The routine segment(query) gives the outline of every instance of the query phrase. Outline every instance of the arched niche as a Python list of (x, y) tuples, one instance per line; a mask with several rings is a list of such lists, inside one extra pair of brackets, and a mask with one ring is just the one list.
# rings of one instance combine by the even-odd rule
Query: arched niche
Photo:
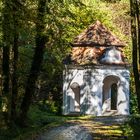
[(74, 94), (74, 97), (73, 101), (74, 99), (74, 104), (71, 104), (71, 106), (75, 106), (72, 108), (74, 108), (74, 112), (80, 112), (80, 87), (78, 83), (76, 82), (75, 82), (71, 84), (70, 87), (72, 90)]
[(117, 110), (117, 106), (118, 92), (118, 87), (120, 80), (121, 79), (117, 76), (112, 75), (105, 77), (103, 81), (103, 86), (102, 101), (102, 107), (103, 113), (106, 113), (113, 110)]

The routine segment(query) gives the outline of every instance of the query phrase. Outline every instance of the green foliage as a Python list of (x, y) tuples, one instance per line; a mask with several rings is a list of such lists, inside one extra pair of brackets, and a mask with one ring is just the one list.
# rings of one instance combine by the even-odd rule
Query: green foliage
[(133, 114), (137, 114), (138, 112), (137, 99), (137, 97), (135, 93), (131, 92), (130, 99), (130, 113)]
[(39, 105), (40, 110), (45, 111), (48, 113), (51, 113), (55, 114), (57, 112), (58, 108), (58, 106), (55, 106), (55, 101), (51, 100), (43, 100), (45, 101), (41, 101), (40, 100)]
[(51, 127), (53, 127), (61, 124), (65, 122), (66, 122), (67, 118), (58, 116), (54, 116), (46, 111), (42, 111), (38, 105), (32, 105), (28, 113), (29, 120), (28, 121), (28, 125), (24, 128), (22, 128), (14, 124), (12, 124), (12, 126), (9, 130), (9, 128), (5, 126), (0, 128), (0, 140), (19, 140), (30, 139), (34, 139), (38, 134), (47, 129)]
[(44, 107), (42, 110), (42, 106), (38, 105), (40, 106), (36, 105), (33, 105), (32, 107), (31, 105), (28, 115), (30, 119), (30, 122), (35, 125), (42, 125), (43, 123), (47, 123), (46, 124), (50, 122), (52, 122), (48, 119), (48, 115), (50, 115), (45, 109), (44, 111)]
[(132, 133), (133, 134), (129, 133), (132, 135), (134, 135), (135, 138), (139, 138), (140, 136), (140, 132), (139, 134), (140, 130), (140, 126), (139, 128), (140, 124), (140, 115), (135, 115), (137, 116), (133, 116), (130, 121), (129, 124), (132, 130), (133, 130)]
[(128, 0), (101, 0), (109, 3), (120, 3), (118, 2), (128, 3), (130, 1)]
[(135, 140), (139, 138), (140, 136), (140, 132), (139, 134), (140, 130), (140, 126), (139, 128), (140, 124), (140, 115), (139, 114), (135, 115), (134, 115), (130, 117), (129, 121), (122, 126), (122, 128), (125, 136), (126, 134), (128, 137), (128, 139)]
[[(41, 100), (43, 100), (44, 96), (45, 96), (46, 101), (47, 100), (47, 96), (50, 92), (52, 94), (53, 98), (57, 105), (59, 105), (59, 113), (60, 113), (62, 101), (62, 97), (61, 88), (63, 83), (62, 82), (62, 76), (63, 66), (62, 62), (64, 58), (69, 52), (71, 50), (71, 46), (69, 45), (73, 40), (73, 38), (77, 36), (82, 30), (86, 29), (89, 25), (94, 23), (97, 20), (99, 20), (104, 24), (113, 32), (120, 37), (121, 40), (129, 40), (122, 32), (119, 28), (115, 22), (114, 17), (114, 12), (117, 16), (117, 7), (116, 10), (112, 11), (111, 10), (115, 9), (115, 7), (110, 7), (113, 5), (109, 6), (107, 2), (93, 1), (90, 0), (86, 1), (81, 1), (80, 6), (77, 6), (77, 4), (73, 2), (65, 1), (65, 3), (60, 3), (58, 0), (57, 2), (51, 1), (48, 5), (48, 9), (46, 16), (46, 30), (44, 31), (49, 38), (49, 42), (46, 45), (46, 52), (44, 56), (44, 62), (42, 66), (41, 74), (39, 78), (39, 81), (36, 86), (40, 88), (36, 94), (37, 98), (38, 96), (39, 95), (43, 96)], [(119, 10), (118, 12), (120, 12), (119, 16), (124, 14), (128, 11), (128, 7), (127, 6), (127, 10)], [(126, 47), (127, 53), (128, 55), (131, 52), (129, 47)], [(122, 7), (120, 9), (124, 6), (120, 4), (117, 5)]]
[[(4, 122), (4, 118), (0, 116), (1, 123), (0, 124), (0, 139), (8, 140), (17, 139), (26, 139), (27, 137), (32, 135), (32, 139), (36, 137), (36, 135), (46, 128), (50, 127), (64, 123), (68, 119), (81, 119), (81, 117), (73, 118), (56, 116), (56, 114), (61, 114), (62, 100), (62, 85), (63, 83), (62, 78), (63, 64), (62, 62), (65, 56), (70, 52), (71, 48), (70, 44), (77, 35), (97, 20), (99, 20), (128, 45), (125, 48), (125, 55), (129, 58), (129, 62), (131, 62), (131, 45), (129, 28), (130, 18), (129, 4), (127, 0), (70, 0), (72, 1), (66, 0), (52, 0), (48, 5), (45, 18), (46, 26), (44, 33), (48, 38), (48, 42), (46, 45), (46, 49), (42, 66), (39, 78), (36, 82), (36, 91), (33, 98), (33, 104), (30, 109), (28, 115), (29, 119), (27, 128), (20, 128), (13, 123), (11, 128), (9, 129)], [(25, 4), (23, 4), (22, 11), (21, 15), (21, 8), (19, 11), (20, 26), (18, 27), (19, 37), (19, 51), (18, 74), (19, 77), (18, 84), (19, 91), (17, 99), (17, 108), (20, 113), (19, 107), (21, 102), (24, 95), (24, 91), (26, 82), (29, 74), (30, 67), (33, 57), (35, 45), (35, 37), (36, 33), (35, 24), (36, 23), (37, 3), (38, 0), (26, 0)], [(140, 137), (139, 134), (140, 116), (134, 116), (124, 127), (124, 132), (129, 136), (135, 136), (136, 138)], [(131, 96), (130, 94), (131, 103), (130, 105), (132, 114), (136, 114), (138, 112), (135, 92), (134, 89), (134, 81), (132, 77), (131, 82)], [(0, 43), (2, 43), (2, 24), (0, 20)], [(0, 106), (6, 102), (5, 98), (0, 96)], [(2, 9), (2, 1), (0, 1), (0, 19), (3, 19), (1, 13)], [(11, 37), (12, 33), (8, 31), (9, 29), (5, 30), (7, 31)], [(10, 41), (5, 43), (12, 45)], [(12, 58), (10, 64), (12, 66)], [(87, 119), (84, 116), (83, 119)]]
[[(110, 1), (102, 0), (87, 0), (71, 1), (67, 0), (63, 1), (60, 0), (56, 1), (52, 0), (48, 5), (46, 12), (45, 23), (46, 21), (46, 29), (44, 32), (48, 38), (48, 42), (46, 45), (46, 49), (40, 75), (36, 84), (36, 91), (33, 98), (33, 105), (30, 110), (28, 115), (29, 115), (31, 127), (29, 131), (34, 128), (45, 125), (45, 124), (49, 124), (55, 119), (59, 119), (48, 115), (55, 113), (61, 114), (62, 98), (62, 78), (63, 64), (62, 62), (65, 56), (70, 52), (71, 48), (70, 44), (77, 35), (85, 29), (91, 24), (93, 24), (96, 20), (100, 20), (107, 27), (122, 40), (127, 44), (125, 52), (126, 56), (129, 58), (129, 62), (131, 62), (131, 50), (130, 33), (125, 31), (129, 28), (128, 25), (130, 21), (128, 0), (113, 0), (117, 3), (110, 3)], [(35, 37), (36, 33), (35, 29), (36, 17), (37, 4), (37, 0), (27, 0), (23, 7), (24, 11), (20, 20), (19, 37), (19, 56), (18, 71), (19, 79), (18, 84), (19, 88), (19, 92), (17, 100), (17, 107), (19, 107), (23, 97), (24, 93), (25, 86), (28, 76), (32, 59), (34, 53), (35, 43)], [(134, 83), (131, 79), (131, 113), (137, 113), (137, 109), (136, 98), (134, 88)], [(21, 135), (25, 132), (19, 131), (16, 135), (20, 134)], [(2, 7), (2, 3), (0, 1), (0, 12)], [(49, 100), (49, 95), (51, 94), (52, 98), (53, 99)], [(0, 36), (2, 33), (1, 28), (0, 30)], [(34, 105), (34, 102), (40, 105)], [(60, 120), (63, 122), (64, 120)]]
[(138, 113), (137, 101), (137, 97), (135, 91), (135, 86), (134, 88), (135, 85), (133, 73), (132, 69), (130, 69), (130, 114), (134, 114), (133, 115)]
[[(46, 29), (44, 32), (48, 37), (49, 41), (46, 45), (46, 51), (44, 56), (44, 60), (38, 81), (36, 83), (36, 91), (34, 95), (34, 100), (40, 101), (42, 102), (45, 97), (46, 102), (48, 100), (48, 96), (50, 93), (53, 97), (54, 104), (53, 102), (48, 109), (52, 106), (52, 108), (56, 108), (57, 113), (61, 114), (62, 98), (62, 78), (63, 64), (62, 62), (66, 55), (70, 52), (71, 48), (70, 44), (77, 35), (97, 20), (99, 20), (104, 24), (114, 33), (119, 36), (121, 40), (127, 40), (128, 45), (126, 48), (126, 54), (131, 60), (130, 53), (131, 53), (130, 46), (128, 40), (130, 40), (128, 36), (125, 36), (120, 28), (120, 22), (116, 22), (120, 18), (125, 20), (128, 18), (129, 8), (128, 10), (129, 5), (125, 4), (121, 1), (114, 5), (109, 3), (96, 0), (88, 0), (70, 1), (66, 0), (62, 2), (58, 1), (51, 1), (48, 5), (46, 13), (46, 20), (45, 18), (46, 25)], [(17, 105), (19, 106), (21, 101), (24, 94), (25, 85), (27, 80), (34, 52), (35, 42), (35, 33), (36, 35), (35, 26), (36, 20), (37, 0), (27, 1), (24, 5), (24, 14), (21, 19), (21, 27), (22, 28), (18, 29), (20, 34), (19, 43), (20, 48), (19, 49), (19, 60), (18, 69), (19, 83), (18, 81), (19, 88), (19, 92)], [(125, 22), (121, 20), (121, 25), (125, 24)], [(134, 105), (133, 99), (132, 104)]]

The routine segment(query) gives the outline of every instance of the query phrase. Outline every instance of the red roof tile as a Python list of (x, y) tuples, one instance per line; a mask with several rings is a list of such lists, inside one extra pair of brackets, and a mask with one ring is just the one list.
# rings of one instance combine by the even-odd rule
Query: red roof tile
[(101, 22), (97, 21), (96, 22), (96, 23), (91, 25), (84, 31), (74, 39), (73, 46), (119, 46), (121, 47), (125, 46), (124, 43), (123, 43), (114, 35), (103, 25), (102, 24)]

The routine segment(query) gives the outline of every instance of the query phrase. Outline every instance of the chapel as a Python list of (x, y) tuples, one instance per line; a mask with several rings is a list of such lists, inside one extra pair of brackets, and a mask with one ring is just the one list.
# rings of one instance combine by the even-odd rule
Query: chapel
[(107, 29), (100, 21), (96, 21), (95, 23), (91, 25), (74, 39), (74, 40), (71, 44), (71, 53), (64, 59), (63, 82), (63, 115), (92, 115), (96, 116), (117, 115), (129, 115), (129, 85), (130, 75), (129, 68), (130, 66), (123, 52), (125, 45), (122, 41)]

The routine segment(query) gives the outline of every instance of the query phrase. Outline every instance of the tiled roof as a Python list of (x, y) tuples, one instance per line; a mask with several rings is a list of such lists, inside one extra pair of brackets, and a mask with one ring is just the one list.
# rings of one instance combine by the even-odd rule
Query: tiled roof
[(125, 46), (124, 43), (123, 43), (114, 35), (103, 25), (102, 24), (101, 22), (97, 21), (96, 22), (96, 23), (91, 25), (84, 31), (74, 39), (73, 46), (118, 46), (122, 47)]
[(118, 63), (117, 61), (117, 63), (115, 62), (107, 63), (109, 62), (102, 62), (100, 61), (102, 57), (104, 57), (106, 51), (110, 49), (111, 48), (101, 47), (73, 47), (71, 52), (70, 63), (70, 64), (79, 65), (88, 65), (92, 64), (90, 65), (97, 64), (115, 64), (119, 65), (117, 64), (122, 65), (127, 64), (129, 63), (125, 62), (125, 57), (121, 49), (117, 49), (120, 51), (121, 55), (121, 57), (122, 61)]
[(106, 64), (112, 64), (123, 65), (128, 64), (123, 53), (123, 48), (124, 44), (105, 27), (98, 21), (96, 23), (92, 25), (78, 36), (74, 39), (73, 46), (75, 47), (72, 47), (70, 55), (68, 56), (67, 57), (64, 61), (65, 64), (80, 65)]
[(71, 60), (73, 63), (74, 64), (78, 64), (82, 65), (89, 64), (97, 64), (98, 62), (99, 57), (103, 54), (104, 50), (104, 48), (102, 47), (98, 48), (94, 47), (93, 48), (89, 47), (76, 47), (72, 48), (71, 56)]

